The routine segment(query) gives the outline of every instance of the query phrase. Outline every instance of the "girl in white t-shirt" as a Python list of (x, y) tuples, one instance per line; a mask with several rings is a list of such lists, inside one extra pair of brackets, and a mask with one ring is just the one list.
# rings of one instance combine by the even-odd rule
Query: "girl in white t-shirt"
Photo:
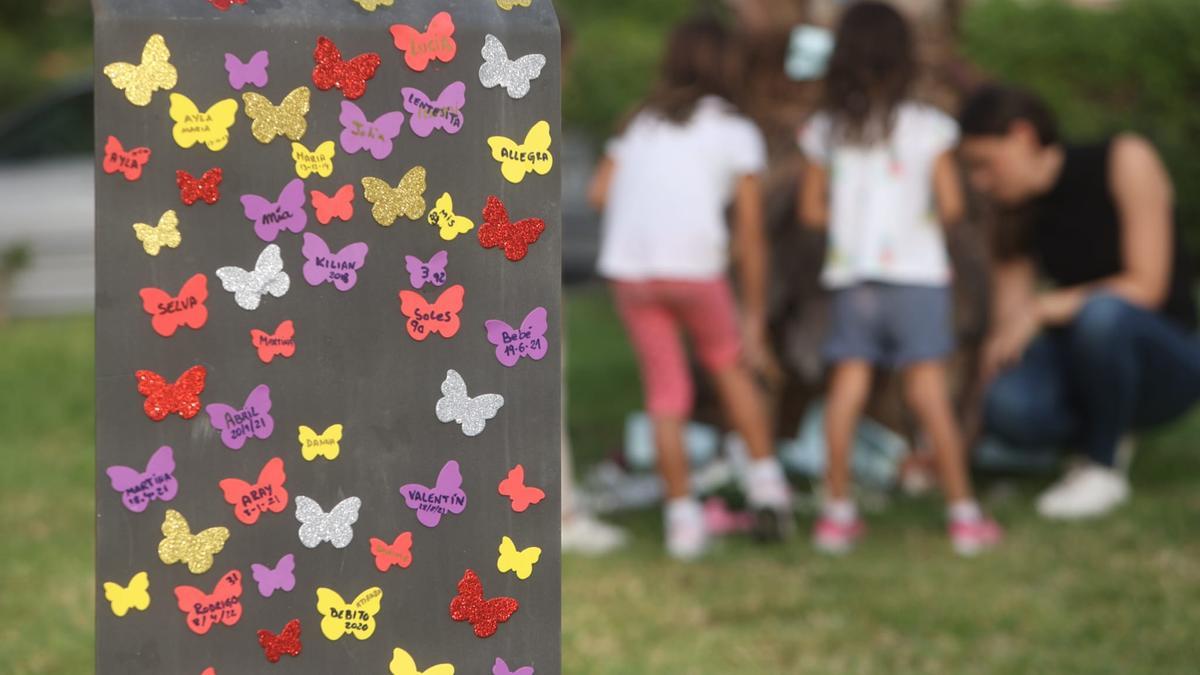
[(874, 367), (897, 368), (903, 375), (906, 399), (934, 447), (948, 504), (949, 533), (956, 551), (969, 555), (995, 544), (1001, 529), (981, 512), (972, 495), (961, 435), (950, 404), (943, 361), (954, 348), (951, 318), (951, 273), (941, 227), (962, 217), (962, 190), (952, 154), (959, 133), (953, 120), (935, 108), (914, 102), (907, 97), (916, 69), (910, 30), (898, 12), (884, 2), (862, 1), (850, 7), (841, 20), (826, 77), (824, 103), (800, 133), (800, 145), (808, 161), (801, 183), (800, 218), (807, 226), (828, 228), (828, 250), (821, 281), (833, 294), (833, 314), (824, 354), (832, 369), (825, 416), (827, 448), (826, 500), (814, 531), (814, 542), (820, 550), (837, 553), (848, 551), (865, 530), (849, 493), (850, 452), (857, 423), (869, 395)]
[[(728, 30), (715, 19), (699, 18), (683, 22), (671, 35), (658, 84), (619, 137), (611, 141), (591, 187), (591, 201), (605, 212), (598, 271), (611, 282), (616, 304), (638, 358), (647, 410), (653, 421), (660, 471), (666, 487), (665, 523), (667, 550), (675, 557), (688, 560), (704, 552), (707, 541), (702, 508), (692, 493), (683, 433), (693, 405), (693, 386), (681, 332), (686, 335), (701, 364), (710, 372), (729, 421), (747, 442), (752, 459), (744, 478), (749, 501), (759, 515), (761, 534), (783, 534), (790, 525), (789, 492), (781, 467), (774, 456), (766, 408), (747, 365), (762, 364), (766, 356), (766, 259), (759, 177), (766, 164), (765, 140), (753, 123), (738, 113), (726, 95), (732, 76), (730, 58), (736, 48)], [(726, 277), (731, 247), (738, 263), (742, 304), (739, 312)], [(724, 214), (732, 203), (735, 221), (731, 238)]]

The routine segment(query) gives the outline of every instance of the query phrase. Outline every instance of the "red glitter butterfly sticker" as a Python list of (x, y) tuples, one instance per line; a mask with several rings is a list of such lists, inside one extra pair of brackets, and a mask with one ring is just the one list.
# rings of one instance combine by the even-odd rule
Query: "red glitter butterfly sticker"
[(208, 297), (207, 278), (202, 272), (194, 275), (185, 282), (179, 294), (173, 296), (158, 288), (152, 287), (144, 288), (138, 291), (143, 303), (143, 310), (152, 317), (151, 324), (154, 331), (162, 337), (172, 337), (179, 328), (185, 326), (197, 330), (204, 326), (208, 317), (208, 311), (204, 303)]
[(346, 99), (357, 99), (365, 93), (368, 80), (372, 79), (381, 63), (381, 58), (377, 53), (369, 52), (357, 56), (347, 61), (343, 61), (341, 53), (334, 43), (326, 37), (320, 35), (313, 56), (315, 64), (312, 75), (313, 82), (317, 88), (323, 91), (336, 87), (341, 90)]
[(220, 197), (219, 187), (223, 179), (223, 171), (219, 168), (213, 168), (203, 173), (199, 179), (195, 177), (187, 171), (181, 170), (176, 171), (176, 182), (179, 189), (181, 201), (186, 205), (190, 206), (200, 199), (211, 205), (216, 203)]
[(527, 510), (530, 506), (538, 503), (544, 499), (546, 493), (540, 488), (525, 486), (525, 471), (523, 465), (517, 464), (513, 469), (509, 471), (506, 478), (499, 483), (498, 490), (499, 494), (510, 498), (512, 511), (520, 513)]
[(194, 418), (202, 409), (200, 395), (205, 388), (206, 370), (204, 366), (198, 365), (188, 369), (173, 383), (168, 382), (159, 374), (149, 370), (138, 370), (135, 374), (138, 392), (146, 398), (143, 406), (146, 414), (153, 421), (161, 421), (174, 412), (185, 420)]
[(545, 221), (539, 218), (527, 218), (511, 223), (507, 209), (498, 197), (491, 195), (487, 200), (483, 213), (483, 222), (477, 230), (478, 240), (484, 248), (502, 248), (507, 259), (511, 261), (520, 261), (526, 256), (529, 246), (538, 241), (545, 228)]
[(107, 138), (102, 165), (103, 170), (108, 174), (121, 173), (127, 181), (136, 181), (141, 177), (143, 169), (151, 155), (151, 150), (147, 147), (136, 147), (127, 151), (116, 137), (111, 135)]
[(374, 537), (370, 538), (370, 549), (375, 561), (376, 568), (381, 572), (387, 572), (393, 565), (402, 568), (408, 568), (412, 562), (412, 533), (407, 531), (399, 534), (391, 544), (383, 540)]
[(519, 602), (514, 598), (502, 596), (484, 600), (482, 583), (472, 569), (467, 569), (463, 577), (458, 584), (458, 595), (453, 598), (449, 606), (451, 619), (461, 622), (470, 622), (477, 637), (486, 638), (495, 634), (499, 624), (507, 621), (519, 608)]
[(285, 320), (278, 325), (273, 334), (269, 334), (259, 329), (252, 329), (250, 333), (252, 346), (256, 348), (259, 359), (264, 363), (270, 364), (275, 357), (291, 358), (294, 354), (296, 349), (294, 323), (290, 320)]
[(453, 37), (455, 26), (451, 15), (444, 11), (435, 15), (430, 22), (426, 31), (421, 32), (411, 26), (403, 24), (395, 24), (390, 27), (395, 46), (399, 50), (405, 52), (405, 63), (414, 71), (423, 72), (432, 60), (439, 60), (447, 63), (454, 59), (458, 48)]
[(246, 4), (246, 0), (209, 0), (210, 4), (222, 12), (227, 11), (233, 4), (242, 5)]
[(284, 654), (294, 657), (299, 655), (302, 649), (301, 634), (301, 625), (299, 619), (293, 619), (287, 623), (282, 631), (277, 635), (266, 629), (262, 629), (257, 632), (258, 641), (268, 662), (277, 663)]
[(345, 184), (332, 196), (315, 189), (310, 191), (311, 202), (316, 212), (316, 218), (321, 225), (327, 225), (335, 218), (345, 221), (349, 221), (353, 215), (354, 184)]

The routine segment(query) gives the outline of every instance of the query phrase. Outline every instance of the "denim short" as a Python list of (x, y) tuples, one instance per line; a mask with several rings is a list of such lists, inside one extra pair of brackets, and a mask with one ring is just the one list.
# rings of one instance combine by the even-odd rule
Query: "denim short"
[(865, 360), (884, 367), (898, 368), (924, 361), (939, 360), (948, 356), (954, 349), (954, 337), (952, 321), (952, 294), (949, 287), (907, 285), (871, 282), (864, 282), (851, 287), (834, 290), (832, 297), (832, 315), (823, 354), (827, 362), (834, 363), (851, 360)]

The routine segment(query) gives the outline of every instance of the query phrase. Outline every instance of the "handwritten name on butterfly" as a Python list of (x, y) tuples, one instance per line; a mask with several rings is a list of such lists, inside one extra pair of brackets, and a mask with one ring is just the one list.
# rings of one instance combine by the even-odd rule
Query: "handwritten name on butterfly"
[(545, 335), (548, 329), (547, 310), (543, 307), (535, 307), (525, 318), (518, 329), (501, 320), (489, 320), (485, 322), (488, 341), (495, 346), (495, 354), (498, 361), (506, 367), (514, 367), (522, 357), (537, 361), (545, 357), (548, 350), (548, 341)]
[(214, 527), (192, 534), (187, 520), (178, 512), (172, 509), (167, 509), (161, 529), (164, 536), (158, 547), (159, 558), (165, 565), (184, 563), (192, 574), (202, 574), (212, 567), (215, 555), (222, 550), (230, 535), (229, 530), (224, 527)]
[(217, 166), (203, 173), (198, 179), (186, 170), (176, 170), (176, 184), (180, 191), (180, 197), (183, 204), (190, 206), (201, 200), (210, 205), (217, 203), (220, 197), (220, 185), (223, 179), (223, 171)]
[(408, 568), (412, 562), (412, 532), (402, 532), (390, 543), (374, 537), (370, 537), (370, 550), (375, 562), (376, 568), (381, 572), (386, 572), (392, 567)]
[(176, 85), (178, 75), (174, 66), (169, 62), (170, 52), (162, 35), (153, 33), (144, 45), (140, 63), (136, 65), (124, 62), (114, 62), (105, 66), (103, 72), (110, 80), (114, 87), (123, 92), (128, 101), (137, 106), (145, 106), (150, 103), (153, 93), (159, 90), (170, 90)]
[(251, 568), (253, 578), (256, 582), (259, 594), (263, 597), (270, 597), (277, 591), (290, 592), (294, 589), (296, 581), (295, 576), (295, 555), (290, 553), (282, 556), (274, 567), (270, 567), (264, 564), (252, 563)]
[(315, 461), (319, 456), (331, 461), (337, 459), (340, 453), (340, 442), (343, 436), (343, 424), (331, 424), (322, 434), (317, 434), (312, 428), (302, 425), (298, 426), (298, 440), (300, 444), (302, 457), (307, 461)]
[(339, 291), (346, 292), (357, 284), (358, 274), (365, 264), (369, 246), (362, 242), (351, 243), (335, 253), (331, 251), (327, 243), (318, 235), (305, 232), (302, 253), (306, 259), (303, 269), (304, 279), (312, 286), (318, 286), (325, 283), (330, 283)]
[(450, 616), (454, 621), (470, 623), (476, 636), (484, 639), (495, 634), (500, 623), (508, 621), (519, 608), (519, 603), (515, 598), (501, 596), (485, 600), (483, 586), (475, 572), (468, 568), (458, 585), (458, 594), (450, 601)]
[(426, 31), (422, 32), (411, 26), (403, 24), (392, 25), (389, 29), (393, 37), (395, 47), (405, 53), (405, 62), (413, 70), (419, 72), (425, 71), (430, 62), (437, 60), (447, 63), (454, 59), (457, 51), (457, 45), (453, 37), (455, 26), (451, 15), (447, 12), (440, 12), (431, 19)]
[(411, 87), (406, 87), (401, 90), (405, 111), (410, 114), (409, 125), (416, 136), (423, 138), (429, 137), (434, 131), (440, 129), (449, 134), (455, 134), (462, 129), (464, 121), (462, 110), (466, 103), (466, 84), (459, 81), (446, 86), (436, 100), (432, 100), (421, 90)]
[(229, 143), (229, 131), (235, 122), (239, 103), (234, 99), (223, 99), (215, 103), (205, 111), (201, 111), (191, 99), (181, 93), (171, 93), (169, 115), (174, 122), (172, 130), (172, 137), (181, 148), (188, 149), (200, 143), (212, 151), (220, 151)]
[(393, 650), (393, 657), (389, 665), (390, 675), (454, 675), (455, 669), (453, 665), (448, 663), (441, 663), (419, 671), (414, 658), (404, 649), (398, 647)]
[(194, 587), (185, 585), (177, 586), (174, 591), (178, 609), (185, 614), (188, 628), (197, 635), (205, 635), (213, 626), (220, 625), (233, 626), (240, 620), (243, 610), (241, 601), (242, 589), (242, 576), (239, 570), (231, 570), (221, 577), (210, 594)]
[(554, 161), (550, 148), (552, 142), (549, 123), (543, 120), (536, 123), (530, 129), (522, 143), (518, 143), (505, 136), (492, 136), (487, 140), (494, 160), (500, 163), (502, 176), (511, 183), (520, 184), (529, 173), (547, 175), (553, 167)]
[(274, 420), (270, 413), (272, 405), (269, 385), (263, 384), (254, 388), (247, 397), (241, 409), (220, 403), (209, 404), (205, 409), (213, 427), (221, 432), (221, 440), (226, 447), (233, 450), (241, 449), (248, 438), (268, 439), (274, 430)]
[(151, 156), (151, 149), (147, 147), (137, 147), (127, 150), (123, 146), (119, 139), (109, 134), (107, 138), (102, 161), (102, 167), (106, 174), (120, 173), (126, 181), (135, 181), (140, 179), (144, 168)]
[(227, 73), (230, 87), (240, 91), (248, 84), (260, 88), (266, 87), (268, 80), (268, 69), (270, 62), (269, 52), (265, 50), (259, 50), (253, 54), (248, 61), (244, 62), (233, 53), (224, 53), (224, 66)]
[(162, 446), (151, 455), (144, 471), (120, 465), (114, 465), (107, 468), (106, 473), (113, 489), (120, 494), (123, 505), (130, 511), (136, 513), (144, 512), (152, 501), (172, 501), (178, 493), (178, 483), (174, 475), (176, 467), (173, 454), (173, 449), (169, 446)]
[(432, 335), (436, 334), (448, 339), (456, 335), (461, 325), (459, 314), (463, 307), (465, 288), (457, 283), (443, 291), (436, 301), (431, 304), (415, 291), (403, 290), (399, 292), (402, 313), (407, 319), (406, 326), (409, 336), (415, 341), (423, 341)]
[(277, 635), (266, 629), (260, 629), (257, 633), (257, 639), (264, 652), (265, 659), (271, 663), (277, 663), (283, 655), (295, 657), (300, 655), (302, 650), (301, 625), (299, 619), (293, 619), (287, 623), (282, 631)]
[(424, 195), (426, 188), (426, 169), (422, 166), (415, 166), (406, 173), (395, 189), (383, 180), (369, 176), (361, 179), (364, 198), (373, 205), (372, 215), (381, 226), (390, 227), (401, 215), (413, 221), (420, 219), (424, 215), (426, 206)]
[(298, 233), (306, 229), (308, 216), (305, 209), (306, 197), (304, 182), (301, 178), (294, 178), (282, 188), (276, 201), (273, 202), (264, 197), (253, 194), (242, 195), (240, 199), (245, 217), (253, 224), (255, 233), (263, 242), (274, 242), (282, 231)]
[(427, 220), (432, 225), (439, 228), (439, 236), (446, 241), (452, 241), (459, 235), (470, 231), (475, 227), (475, 223), (467, 217), (458, 215), (454, 211), (453, 197), (447, 192), (442, 195), (436, 202), (434, 208), (430, 210)]
[(118, 617), (123, 617), (131, 610), (145, 611), (149, 607), (151, 600), (149, 593), (149, 580), (147, 571), (139, 571), (133, 575), (128, 584), (124, 586), (114, 582), (104, 582), (103, 586), (105, 597), (113, 614)]
[(493, 195), (488, 197), (483, 213), (483, 221), (477, 232), (477, 238), (483, 248), (501, 248), (507, 259), (514, 262), (522, 260), (527, 255), (529, 246), (537, 242), (545, 229), (545, 221), (540, 218), (532, 217), (519, 220), (515, 222), (511, 221), (507, 208), (499, 198)]
[(343, 128), (339, 140), (343, 150), (349, 154), (353, 154), (366, 150), (377, 160), (385, 159), (391, 154), (394, 146), (394, 140), (400, 133), (405, 120), (404, 113), (397, 111), (387, 112), (370, 121), (361, 108), (353, 102), (343, 100), (341, 106), (341, 112), (338, 119)]
[(278, 106), (262, 95), (255, 92), (246, 92), (242, 94), (245, 114), (252, 120), (251, 131), (256, 140), (262, 143), (269, 143), (281, 135), (293, 141), (298, 141), (302, 139), (307, 129), (306, 115), (309, 113), (311, 92), (308, 87), (302, 86), (294, 89), (285, 96)]
[(498, 493), (503, 496), (509, 497), (513, 511), (519, 513), (525, 512), (529, 507), (542, 501), (546, 495), (542, 489), (525, 485), (525, 470), (522, 464), (517, 464), (498, 485)]
[(280, 513), (287, 507), (288, 493), (284, 485), (286, 478), (283, 460), (277, 456), (267, 461), (254, 484), (235, 478), (225, 478), (218, 483), (225, 501), (234, 507), (234, 516), (245, 525), (254, 525), (263, 513)]
[(358, 595), (353, 602), (347, 603), (338, 592), (320, 586), (316, 591), (318, 613), (322, 615), (321, 628), (323, 635), (330, 641), (337, 640), (348, 634), (359, 640), (369, 639), (376, 629), (376, 615), (381, 609), (383, 590), (377, 587), (368, 588)]
[(147, 398), (143, 405), (144, 413), (153, 421), (161, 421), (171, 414), (177, 414), (185, 420), (192, 419), (201, 411), (200, 394), (204, 391), (207, 372), (204, 366), (198, 365), (187, 369), (174, 383), (169, 383), (159, 374), (149, 370), (139, 370), (135, 372), (138, 393)]
[(226, 291), (233, 293), (236, 305), (251, 312), (259, 307), (263, 296), (268, 295), (278, 298), (284, 296), (290, 288), (290, 277), (283, 270), (283, 263), (279, 246), (275, 244), (269, 244), (260, 254), (252, 272), (232, 265), (220, 268), (215, 272)]
[(410, 283), (414, 289), (421, 289), (427, 284), (437, 287), (443, 287), (447, 280), (448, 251), (443, 250), (436, 253), (426, 262), (414, 256), (405, 255), (406, 269), (409, 275)]
[(182, 243), (182, 236), (179, 230), (179, 220), (177, 214), (174, 210), (167, 210), (160, 216), (157, 225), (153, 226), (143, 223), (133, 223), (133, 228), (136, 238), (142, 245), (143, 249), (148, 255), (157, 256), (163, 248), (176, 248)]
[(151, 316), (151, 327), (161, 337), (172, 337), (180, 327), (187, 327), (198, 331), (207, 322), (208, 312), (204, 302), (208, 299), (207, 278), (204, 274), (198, 273), (189, 278), (184, 284), (178, 295), (171, 295), (160, 289), (151, 287), (140, 289), (139, 294), (144, 312)]
[(285, 320), (278, 325), (273, 333), (269, 334), (259, 329), (250, 329), (251, 345), (255, 348), (260, 361), (269, 364), (277, 357), (290, 358), (294, 355), (296, 347), (294, 323), (290, 320)]
[(292, 142), (292, 157), (297, 175), (301, 178), (306, 179), (313, 174), (328, 178), (333, 173), (333, 159), (336, 151), (334, 140), (322, 142), (315, 150), (310, 150), (300, 142)]
[(401, 486), (400, 492), (404, 498), (407, 506), (415, 511), (419, 522), (427, 528), (437, 527), (444, 515), (451, 514), (461, 514), (466, 508), (467, 498), (462, 488), (462, 475), (457, 461), (450, 460), (441, 468), (434, 487), (429, 487), (416, 483), (411, 483)]

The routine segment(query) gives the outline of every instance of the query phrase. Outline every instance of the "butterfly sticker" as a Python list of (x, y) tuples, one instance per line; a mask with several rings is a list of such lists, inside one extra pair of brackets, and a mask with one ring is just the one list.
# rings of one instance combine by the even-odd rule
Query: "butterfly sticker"
[(448, 63), (456, 56), (457, 46), (453, 36), (456, 27), (450, 14), (444, 11), (434, 15), (425, 32), (421, 32), (411, 26), (397, 23), (389, 28), (396, 48), (405, 53), (405, 62), (413, 71), (424, 72), (431, 61), (436, 60)]
[(133, 575), (130, 581), (125, 587), (113, 582), (104, 582), (103, 587), (106, 601), (109, 602), (112, 613), (118, 617), (124, 617), (132, 608), (143, 612), (149, 607), (151, 600), (149, 593), (149, 580), (147, 571), (139, 571)]
[(414, 134), (422, 138), (428, 137), (439, 128), (449, 134), (455, 134), (461, 130), (464, 122), (462, 110), (466, 103), (466, 84), (459, 81), (450, 84), (443, 90), (436, 100), (432, 100), (419, 89), (409, 87), (401, 88), (405, 111), (409, 113), (409, 124)]
[(270, 597), (277, 591), (290, 592), (294, 589), (296, 581), (294, 573), (295, 569), (295, 555), (290, 553), (282, 556), (273, 568), (263, 564), (251, 563), (252, 576), (256, 583), (259, 594), (263, 597)]
[(542, 550), (538, 547), (529, 547), (521, 550), (517, 549), (512, 539), (504, 535), (498, 548), (497, 568), (500, 573), (514, 572), (518, 579), (525, 580), (532, 576), (534, 566), (540, 558)]
[(418, 342), (423, 341), (431, 335), (438, 334), (447, 339), (456, 335), (461, 325), (459, 314), (463, 307), (465, 288), (457, 284), (445, 290), (433, 304), (428, 303), (420, 294), (407, 290), (400, 290), (399, 295), (402, 313), (407, 319), (406, 325), (409, 336)]
[(419, 670), (413, 657), (406, 650), (396, 647), (393, 651), (393, 657), (389, 665), (389, 671), (391, 675), (454, 675), (455, 669), (452, 664), (444, 663), (431, 666), (427, 669)]
[(270, 364), (275, 357), (290, 358), (294, 355), (296, 349), (294, 323), (290, 320), (285, 320), (278, 325), (274, 333), (270, 334), (258, 329), (251, 329), (250, 333), (252, 346), (256, 349), (258, 357), (263, 363)]
[(396, 188), (392, 188), (389, 184), (380, 179), (372, 177), (362, 177), (363, 194), (365, 199), (373, 205), (372, 215), (381, 226), (390, 227), (398, 217), (404, 216), (413, 221), (420, 219), (425, 213), (426, 203), (424, 197), (426, 186), (426, 169), (422, 166), (415, 166), (406, 173)]
[(509, 59), (506, 48), (496, 36), (487, 34), (482, 51), (484, 61), (479, 70), (479, 78), (482, 85), (489, 89), (502, 85), (511, 99), (523, 99), (531, 90), (531, 82), (539, 77), (547, 62), (546, 57), (542, 54), (531, 54), (521, 57), (514, 61)]
[(243, 309), (252, 311), (258, 308), (264, 295), (270, 295), (277, 298), (284, 297), (290, 286), (290, 277), (283, 270), (283, 263), (279, 246), (271, 243), (260, 253), (253, 271), (248, 271), (235, 266), (220, 267), (216, 273), (226, 291), (234, 293), (235, 302)]
[(173, 139), (181, 148), (188, 149), (200, 143), (213, 152), (223, 150), (229, 140), (229, 130), (236, 121), (238, 106), (237, 100), (231, 98), (220, 100), (202, 113), (193, 101), (183, 94), (171, 93), (169, 115), (174, 122), (172, 133)]
[(310, 150), (304, 145), (298, 142), (292, 142), (292, 158), (295, 163), (295, 169), (298, 176), (304, 180), (314, 173), (324, 178), (329, 177), (333, 171), (333, 160), (336, 150), (334, 140), (322, 142), (315, 150)]
[(358, 519), (361, 501), (358, 497), (347, 497), (326, 514), (317, 502), (303, 495), (298, 495), (295, 499), (296, 510), (295, 515), (301, 525), (298, 532), (301, 543), (308, 548), (314, 548), (324, 541), (328, 541), (336, 548), (341, 549), (349, 545), (353, 538), (352, 526)]
[(408, 568), (412, 561), (412, 532), (401, 532), (391, 544), (383, 540), (374, 537), (370, 538), (370, 549), (377, 569), (381, 572), (387, 572), (393, 565), (402, 568)]
[(393, 0), (355, 0), (353, 1), (366, 11), (373, 12), (381, 6), (390, 7), (393, 5)]
[(486, 638), (495, 634), (499, 624), (508, 621), (519, 608), (517, 599), (502, 596), (490, 599), (484, 599), (482, 584), (475, 572), (467, 568), (457, 587), (459, 592), (451, 601), (449, 608), (452, 620), (460, 622), (467, 621), (472, 625), (474, 633), (477, 637)]
[(307, 260), (303, 267), (303, 277), (312, 286), (318, 286), (324, 283), (331, 283), (338, 291), (345, 292), (356, 286), (359, 271), (363, 268), (368, 251), (368, 244), (361, 242), (351, 243), (335, 253), (331, 252), (326, 242), (316, 234), (305, 232), (302, 253)]
[(469, 437), (477, 436), (485, 429), (487, 421), (493, 419), (504, 404), (504, 397), (498, 394), (484, 394), (473, 398), (468, 396), (465, 382), (457, 371), (449, 369), (441, 387), (442, 397), (437, 401), (435, 409), (437, 418), (444, 423), (453, 422), (460, 425), (464, 434)]
[(506, 367), (514, 367), (523, 356), (536, 361), (542, 360), (547, 354), (548, 342), (545, 334), (548, 330), (547, 311), (545, 307), (535, 307), (525, 318), (519, 328), (514, 328), (502, 320), (489, 320), (485, 322), (488, 341), (495, 346), (495, 355), (499, 362)]
[(240, 619), (243, 611), (241, 600), (242, 590), (242, 574), (236, 569), (228, 572), (218, 581), (211, 594), (207, 594), (199, 589), (185, 585), (177, 586), (174, 591), (179, 609), (186, 615), (188, 628), (197, 635), (204, 635), (214, 626), (220, 624), (233, 627)]
[(137, 106), (145, 106), (150, 103), (153, 93), (159, 90), (170, 90), (176, 85), (178, 75), (174, 66), (169, 62), (170, 52), (162, 35), (153, 33), (144, 45), (140, 64), (136, 65), (124, 62), (114, 62), (105, 66), (103, 72), (117, 89), (122, 91), (129, 102)]
[(246, 4), (247, 0), (209, 0), (210, 4), (220, 11), (224, 12), (231, 8), (234, 4), (238, 5), (242, 5)]
[(306, 200), (304, 181), (300, 178), (290, 180), (282, 189), (276, 201), (272, 202), (266, 198), (255, 194), (242, 195), (240, 199), (245, 217), (253, 223), (255, 234), (265, 242), (273, 242), (283, 230), (295, 233), (303, 231), (307, 224), (307, 213), (304, 208)]
[(149, 370), (138, 370), (135, 374), (138, 392), (146, 398), (143, 407), (146, 414), (153, 421), (161, 421), (173, 413), (178, 414), (182, 419), (189, 420), (195, 417), (201, 410), (200, 395), (205, 387), (207, 370), (201, 364), (188, 369), (173, 383), (169, 383), (161, 375)]
[(497, 657), (492, 670), (492, 675), (534, 675), (534, 668), (531, 666), (520, 667), (515, 670), (511, 669), (503, 658)]
[(230, 535), (229, 530), (224, 527), (212, 527), (193, 535), (185, 518), (178, 512), (172, 509), (167, 509), (161, 529), (164, 536), (158, 546), (158, 554), (161, 561), (167, 565), (185, 563), (192, 574), (202, 574), (212, 567), (215, 555), (221, 551)]
[(178, 247), (182, 241), (182, 237), (178, 228), (179, 224), (178, 216), (174, 210), (167, 210), (161, 216), (156, 226), (151, 226), (144, 223), (136, 223), (132, 225), (137, 239), (142, 245), (143, 249), (148, 255), (157, 256), (163, 247), (173, 249)]
[(512, 223), (506, 207), (498, 197), (493, 195), (488, 197), (483, 213), (483, 222), (477, 232), (478, 241), (485, 248), (502, 248), (507, 259), (514, 262), (524, 259), (531, 244), (536, 243), (545, 229), (545, 221), (540, 218), (527, 218)]
[(307, 461), (312, 461), (322, 456), (331, 461), (336, 459), (340, 453), (340, 444), (343, 434), (343, 424), (332, 424), (322, 434), (318, 434), (308, 426), (300, 425), (298, 429), (298, 438), (301, 448), (302, 457)]
[[(516, 7), (530, 7), (532, 3), (532, 0), (496, 0), (499, 7), (505, 11), (509, 11)], [(532, 667), (530, 670), (530, 675), (532, 675)]]
[(269, 143), (281, 134), (294, 142), (302, 139), (307, 129), (306, 116), (309, 112), (311, 91), (304, 85), (289, 92), (277, 107), (270, 100), (255, 92), (246, 92), (242, 94), (245, 113), (252, 120), (251, 133), (261, 143)]
[(409, 255), (405, 256), (406, 268), (410, 278), (410, 284), (416, 289), (421, 289), (427, 284), (437, 287), (442, 287), (447, 281), (446, 269), (448, 262), (448, 253), (444, 249), (436, 253), (426, 262), (416, 257)]
[(312, 73), (313, 84), (323, 92), (335, 87), (341, 90), (346, 99), (358, 99), (366, 92), (367, 81), (373, 78), (382, 60), (377, 53), (369, 52), (357, 56), (347, 61), (342, 59), (341, 52), (331, 40), (324, 36), (319, 36), (313, 55), (315, 66)]
[(249, 60), (244, 62), (233, 53), (224, 53), (224, 66), (227, 73), (230, 87), (239, 91), (249, 84), (259, 88), (265, 87), (268, 82), (268, 68), (270, 64), (269, 51), (261, 50), (253, 54)]
[(475, 223), (466, 217), (455, 214), (453, 200), (449, 193), (443, 193), (429, 213), (427, 219), (430, 224), (439, 228), (439, 236), (446, 241), (452, 241), (459, 235), (470, 231), (475, 227)]
[(260, 629), (257, 633), (258, 644), (263, 648), (265, 657), (269, 663), (277, 663), (283, 655), (295, 657), (302, 652), (301, 625), (299, 619), (293, 619), (287, 623), (282, 631), (277, 635), (266, 629)]
[(543, 120), (535, 123), (527, 134), (523, 143), (519, 144), (506, 136), (493, 136), (488, 139), (493, 159), (500, 163), (502, 176), (511, 183), (518, 184), (522, 182), (528, 173), (534, 173), (544, 176), (550, 172), (553, 166), (553, 156), (549, 149), (552, 142), (549, 123)]
[(403, 113), (399, 111), (387, 112), (372, 121), (368, 119), (362, 109), (353, 102), (344, 100), (341, 104), (341, 112), (338, 119), (343, 128), (339, 138), (342, 149), (351, 155), (367, 149), (376, 160), (383, 160), (391, 154), (394, 146), (394, 139), (400, 134), (405, 118)]
[(443, 515), (452, 514), (461, 514), (466, 508), (467, 498), (462, 489), (462, 476), (458, 462), (450, 459), (439, 472), (435, 486), (431, 488), (414, 482), (403, 486), (399, 489), (408, 507), (416, 512), (418, 521), (427, 528), (434, 528), (439, 524)]
[(208, 295), (206, 274), (198, 273), (189, 278), (184, 284), (178, 295), (171, 295), (160, 289), (152, 287), (140, 289), (139, 293), (144, 311), (151, 316), (151, 326), (156, 333), (163, 337), (172, 337), (180, 326), (198, 330), (206, 324), (208, 311), (205, 305)]
[(316, 212), (316, 219), (322, 225), (327, 225), (335, 218), (345, 221), (349, 221), (353, 215), (354, 184), (345, 184), (333, 196), (327, 195), (319, 190), (310, 190), (310, 196), (311, 202)]
[(287, 506), (288, 494), (284, 484), (286, 477), (283, 460), (277, 456), (268, 460), (260, 472), (256, 484), (251, 484), (236, 478), (228, 478), (221, 480), (218, 484), (223, 493), (225, 501), (234, 507), (234, 516), (245, 525), (254, 525), (263, 513), (281, 513)]
[(177, 170), (176, 175), (176, 183), (180, 191), (181, 201), (186, 205), (190, 206), (200, 199), (210, 206), (218, 201), (220, 196), (219, 187), (223, 178), (223, 171), (219, 168), (212, 168), (197, 178), (185, 170)]
[(503, 496), (510, 497), (512, 511), (519, 513), (525, 512), (531, 506), (539, 503), (545, 498), (545, 492), (539, 488), (526, 486), (525, 481), (525, 470), (522, 464), (517, 464), (498, 485), (498, 493)]
[(176, 466), (173, 455), (173, 449), (169, 446), (162, 446), (152, 454), (144, 471), (120, 465), (114, 465), (107, 468), (106, 473), (113, 489), (121, 495), (122, 502), (129, 511), (136, 513), (144, 512), (151, 502), (156, 500), (169, 501), (174, 499), (178, 491), (178, 483), (174, 475)]
[(269, 386), (263, 383), (254, 388), (247, 397), (242, 409), (236, 409), (231, 406), (220, 403), (209, 404), (205, 409), (213, 427), (221, 432), (221, 440), (226, 447), (232, 450), (240, 450), (248, 438), (254, 437), (265, 440), (270, 437), (274, 427), (274, 420), (270, 413), (272, 405)]
[(352, 603), (347, 603), (337, 592), (325, 587), (316, 588), (318, 614), (322, 614), (321, 628), (323, 635), (330, 641), (337, 640), (348, 634), (360, 640), (366, 640), (374, 633), (376, 626), (375, 615), (380, 612), (383, 590), (377, 587), (368, 588), (358, 595)]
[(137, 147), (129, 150), (125, 149), (120, 141), (115, 136), (109, 135), (106, 142), (102, 164), (103, 171), (108, 174), (122, 173), (126, 181), (136, 181), (141, 177), (145, 164), (150, 160), (151, 150), (147, 147)]

